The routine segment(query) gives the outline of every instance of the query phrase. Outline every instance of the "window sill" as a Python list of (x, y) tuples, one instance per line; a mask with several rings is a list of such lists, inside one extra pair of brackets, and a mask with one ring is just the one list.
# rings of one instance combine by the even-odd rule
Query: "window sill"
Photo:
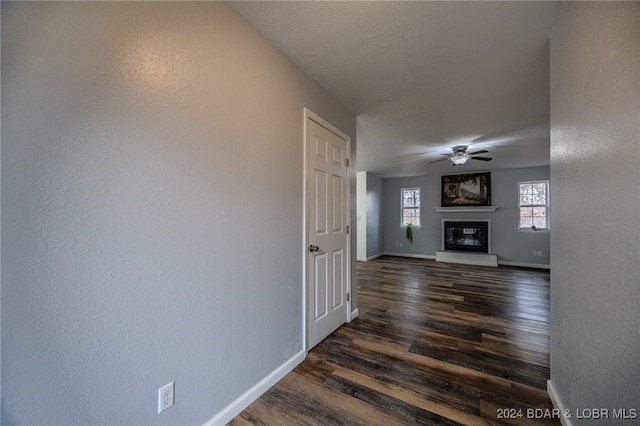
[(534, 230), (529, 228), (517, 228), (518, 232), (533, 233), (550, 233), (550, 229), (547, 228), (543, 229)]
[[(421, 229), (422, 227), (423, 226), (418, 226), (414, 225), (413, 228), (414, 229)], [(402, 229), (406, 229), (406, 226), (405, 225), (401, 225), (400, 228)]]

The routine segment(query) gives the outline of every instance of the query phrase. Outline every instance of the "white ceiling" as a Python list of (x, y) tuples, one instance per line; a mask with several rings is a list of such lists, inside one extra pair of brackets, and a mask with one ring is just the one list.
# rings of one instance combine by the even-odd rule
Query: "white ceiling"
[[(229, 3), (233, 8), (310, 76), (329, 91), (357, 116), (357, 170), (375, 172), (387, 177), (451, 173), (549, 164), (549, 36), (560, 6), (560, 2), (487, 2), (403, 1), (393, 2), (258, 1)], [(428, 162), (440, 159), (455, 145), (469, 145), (471, 150), (487, 149), (493, 160), (489, 162), (471, 160), (453, 170), (449, 160), (432, 164)]]

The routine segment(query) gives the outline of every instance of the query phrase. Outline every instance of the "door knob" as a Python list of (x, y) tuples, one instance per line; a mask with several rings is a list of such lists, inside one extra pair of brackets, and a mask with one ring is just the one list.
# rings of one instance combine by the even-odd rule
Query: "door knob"
[(319, 249), (319, 247), (315, 245), (310, 245), (309, 250), (311, 252), (317, 252)]

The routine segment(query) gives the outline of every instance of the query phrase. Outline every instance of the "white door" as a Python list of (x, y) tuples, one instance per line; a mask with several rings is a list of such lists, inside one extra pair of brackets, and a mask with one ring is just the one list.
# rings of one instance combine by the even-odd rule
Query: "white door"
[(307, 118), (306, 128), (307, 176), (307, 309), (308, 351), (347, 321), (348, 310), (347, 295), (349, 287), (349, 275), (348, 225), (349, 221), (348, 200), (349, 170), (347, 140), (317, 123), (312, 118)]

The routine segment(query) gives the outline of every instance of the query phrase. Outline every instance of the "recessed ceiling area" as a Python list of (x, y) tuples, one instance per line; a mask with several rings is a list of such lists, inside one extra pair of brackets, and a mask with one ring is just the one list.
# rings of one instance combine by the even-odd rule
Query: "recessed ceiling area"
[[(374, 172), (386, 177), (423, 175), (549, 165), (549, 37), (561, 2), (449, 2), (445, 1), (355, 2), (282, 2), (229, 2), (238, 13), (316, 81), (330, 92), (357, 116), (357, 145), (356, 170)], [(451, 147), (468, 144), (470, 151), (487, 150), (492, 162), (470, 161), (453, 169), (450, 161), (431, 162), (444, 158), (443, 154), (452, 154)]]

